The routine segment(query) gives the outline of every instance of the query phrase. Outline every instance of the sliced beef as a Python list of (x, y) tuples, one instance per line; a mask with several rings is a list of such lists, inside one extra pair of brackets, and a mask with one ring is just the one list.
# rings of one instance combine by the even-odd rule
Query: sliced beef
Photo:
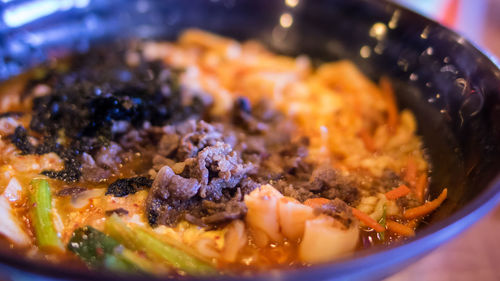
[(68, 196), (72, 196), (80, 193), (87, 190), (88, 189), (81, 187), (76, 186), (72, 187), (68, 187), (58, 191), (56, 194), (58, 196), (63, 197)]
[(153, 166), (152, 167), (155, 171), (159, 171), (162, 167), (167, 165), (170, 166), (174, 165), (175, 163), (175, 161), (171, 159), (164, 157), (158, 154), (153, 157), (152, 162)]
[(162, 136), (158, 145), (158, 154), (162, 156), (167, 157), (169, 156), (179, 147), (180, 137), (178, 134), (173, 133), (171, 134), (165, 134)]
[(175, 174), (170, 167), (164, 165), (159, 171), (153, 183), (151, 193), (155, 194), (165, 200), (171, 197), (182, 200), (186, 200), (191, 198), (197, 194), (200, 188), (200, 183), (196, 179), (192, 178), (185, 178), (181, 176)]

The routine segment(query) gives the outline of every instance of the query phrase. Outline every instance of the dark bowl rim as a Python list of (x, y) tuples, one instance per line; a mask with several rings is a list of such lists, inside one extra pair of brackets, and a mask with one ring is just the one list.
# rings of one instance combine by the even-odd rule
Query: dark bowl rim
[[(403, 242), (381, 247), (375, 247), (357, 252), (352, 255), (330, 263), (320, 264), (303, 268), (283, 269), (273, 270), (269, 272), (235, 277), (242, 280), (249, 280), (273, 278), (291, 280), (303, 280), (312, 276), (320, 278), (333, 277), (332, 273), (349, 273), (353, 276), (364, 277), (381, 264), (392, 265), (399, 264), (399, 260), (406, 261), (421, 257), (446, 241), (456, 236), (488, 213), (500, 203), (500, 174), (498, 174), (477, 197), (450, 216), (419, 231), (417, 235)], [(169, 278), (146, 277), (135, 275), (123, 275), (118, 273), (81, 270), (62, 267), (60, 265), (47, 262), (27, 259), (19, 255), (13, 255), (12, 252), (0, 251), (0, 265), (10, 266), (25, 273), (40, 274), (46, 277), (81, 280), (111, 280), (117, 278), (121, 280), (164, 280)], [(389, 0), (383, 0), (378, 3), (394, 10), (400, 10), (413, 17), (417, 17), (428, 24), (445, 30), (450, 39), (456, 40), (463, 39), (460, 43), (467, 46), (470, 52), (475, 52), (474, 56), (484, 59), (483, 63), (497, 72), (496, 77), (500, 82), (500, 61), (487, 50), (458, 32), (422, 14)], [(214, 276), (188, 277), (187, 280), (213, 280)], [(221, 276), (214, 279), (221, 280), (234, 280), (234, 276)], [(366, 268), (367, 272), (357, 274), (353, 272), (362, 268)], [(369, 5), (377, 4), (367, 0), (361, 0)], [(388, 271), (388, 276), (397, 271)], [(423, 244), (422, 240), (429, 241)]]

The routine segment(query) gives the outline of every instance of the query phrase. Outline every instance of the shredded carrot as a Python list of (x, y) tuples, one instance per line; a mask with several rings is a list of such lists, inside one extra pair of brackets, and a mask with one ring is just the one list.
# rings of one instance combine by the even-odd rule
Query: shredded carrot
[(425, 173), (421, 175), (420, 176), (417, 181), (416, 186), (415, 193), (417, 198), (422, 202), (424, 201), (424, 198), (426, 191), (428, 183), (428, 181), (427, 174)]
[(384, 232), (385, 230), (384, 226), (383, 226), (376, 221), (372, 218), (363, 212), (355, 208), (352, 208), (352, 212), (355, 217), (362, 222), (367, 226), (374, 229), (377, 232)]
[(387, 229), (392, 232), (403, 236), (414, 236), (415, 234), (414, 230), (411, 228), (407, 226), (396, 222), (391, 220), (387, 220), (386, 223)]
[(447, 197), (447, 189), (445, 188), (439, 196), (434, 200), (426, 203), (420, 206), (414, 208), (408, 209), (403, 214), (406, 219), (411, 219), (427, 215), (439, 207)]
[(405, 225), (410, 228), (415, 229), (419, 221), (416, 219), (411, 219), (413, 220), (409, 220)]
[(311, 199), (307, 199), (304, 203), (306, 205), (313, 208), (319, 207), (330, 202), (331, 200), (324, 198), (309, 198)]
[(412, 186), (415, 186), (416, 182), (417, 172), (417, 166), (415, 160), (413, 156), (410, 156), (408, 160), (404, 176), (404, 180)]
[(382, 91), (386, 100), (388, 117), (387, 118), (388, 127), (390, 133), (394, 133), (396, 131), (399, 120), (398, 108), (397, 105), (394, 92), (391, 83), (387, 77), (381, 77), (379, 83), (380, 88)]
[(366, 129), (362, 129), (359, 133), (359, 136), (363, 142), (366, 149), (370, 152), (374, 152), (377, 150), (375, 145), (373, 137)]
[(400, 186), (384, 194), (388, 200), (394, 200), (401, 197), (408, 195), (411, 191), (406, 185), (400, 185)]

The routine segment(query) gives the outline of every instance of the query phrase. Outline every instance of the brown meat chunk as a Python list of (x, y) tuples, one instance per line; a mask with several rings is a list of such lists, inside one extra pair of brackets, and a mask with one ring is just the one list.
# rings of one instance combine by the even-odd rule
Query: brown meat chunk
[(105, 146), (101, 147), (99, 151), (96, 153), (95, 157), (95, 161), (99, 166), (103, 167), (107, 167), (113, 170), (115, 170), (119, 169), (119, 165), (122, 161), (120, 154), (123, 150), (117, 143), (116, 143), (111, 142), (109, 146)]
[(316, 215), (321, 214), (325, 214), (332, 217), (341, 222), (344, 226), (348, 228), (350, 226), (354, 219), (351, 208), (343, 201), (337, 198), (335, 198), (328, 203), (315, 208), (314, 207), (314, 212)]
[(181, 137), (179, 143), (177, 154), (177, 159), (182, 160), (188, 158), (195, 157), (198, 152), (204, 148), (208, 146), (213, 146), (218, 141), (222, 141), (222, 134), (214, 128), (215, 127), (203, 121), (196, 122), (196, 127), (194, 131), (186, 134)]
[(242, 200), (241, 190), (237, 189), (236, 195), (227, 202), (221, 202), (217, 203), (212, 201), (206, 200), (202, 200), (202, 205), (208, 215), (207, 215), (202, 218), (202, 222), (206, 224), (219, 224), (242, 218), (246, 215), (247, 210), (246, 206)]
[(169, 196), (171, 196), (178, 199), (185, 200), (189, 199), (198, 193), (198, 191), (200, 188), (200, 183), (196, 179), (190, 178), (184, 178), (180, 176), (175, 174), (171, 168), (167, 166), (163, 166), (159, 171), (153, 183), (152, 187), (151, 192), (159, 196), (164, 199), (168, 199)]
[(176, 134), (166, 134), (162, 136), (158, 145), (158, 150), (157, 152), (161, 155), (167, 157), (173, 153), (178, 147), (179, 146), (180, 136)]
[(111, 176), (112, 172), (108, 169), (102, 167), (98, 165), (91, 155), (87, 154), (88, 153), (83, 153), (81, 159), (82, 164), (81, 168), (82, 178), (85, 181), (89, 182), (98, 183), (107, 180)]
[(129, 211), (123, 208), (116, 208), (118, 209), (107, 210), (105, 211), (105, 215), (108, 216), (112, 216), (110, 215), (117, 214), (115, 215), (121, 216), (128, 215), (129, 213)]
[(250, 133), (256, 134), (261, 133), (269, 129), (269, 124), (263, 122), (254, 114), (252, 114), (252, 109), (249, 100), (245, 97), (240, 97), (235, 100), (233, 111), (233, 123), (241, 127)]
[(246, 177), (253, 168), (251, 164), (244, 163), (238, 153), (232, 150), (231, 146), (220, 141), (211, 146), (207, 146), (197, 153), (196, 157), (190, 158), (183, 162), (184, 170), (177, 176), (169, 166), (162, 167), (155, 179), (147, 200), (147, 210), (149, 223), (153, 225), (158, 224), (173, 225), (183, 218), (193, 223), (201, 225), (215, 225), (227, 222), (231, 220), (243, 217), (246, 213), (246, 208), (242, 200), (242, 192), (249, 192), (259, 185)]
[(330, 199), (338, 198), (347, 203), (351, 205), (357, 203), (360, 199), (360, 190), (356, 187), (354, 182), (342, 175), (332, 168), (328, 166), (320, 166), (313, 171), (308, 187), (310, 191), (319, 193), (323, 197)]
[(82, 187), (76, 186), (72, 187), (68, 187), (58, 191), (56, 194), (58, 196), (63, 197), (68, 196), (72, 196), (80, 193), (87, 190), (87, 189)]
[(201, 198), (218, 199), (222, 196), (222, 190), (226, 188), (234, 188), (254, 167), (249, 164), (243, 164), (237, 153), (231, 149), (229, 145), (218, 141), (214, 146), (206, 147), (198, 154), (196, 158), (191, 158), (186, 161), (186, 167), (182, 175), (195, 178), (200, 182), (201, 186), (199, 194)]

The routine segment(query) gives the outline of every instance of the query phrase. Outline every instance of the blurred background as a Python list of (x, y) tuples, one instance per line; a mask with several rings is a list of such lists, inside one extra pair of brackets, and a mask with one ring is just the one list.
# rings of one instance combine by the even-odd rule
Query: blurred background
[[(497, 239), (500, 232), (500, 205), (494, 211), (453, 240), (442, 246), (433, 252), (404, 270), (388, 279), (388, 281), (419, 280), (438, 281), (500, 280), (500, 244)], [(500, 0), (395, 0), (394, 2), (401, 4), (439, 22), (457, 31), (494, 57), (500, 58)]]
[(393, 0), (396, 2), (412, 9), (449, 27), (455, 30), (491, 53), (500, 58), (500, 0)]

